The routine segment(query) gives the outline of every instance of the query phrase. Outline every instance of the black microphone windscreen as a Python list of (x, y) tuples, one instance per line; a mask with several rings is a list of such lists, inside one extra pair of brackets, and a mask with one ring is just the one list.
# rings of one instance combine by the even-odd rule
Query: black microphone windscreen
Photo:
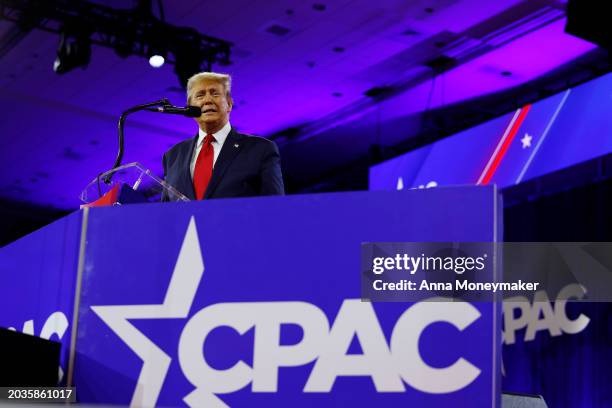
[(201, 108), (200, 108), (196, 106), (188, 106), (187, 109), (186, 116), (191, 117), (198, 117), (202, 115)]

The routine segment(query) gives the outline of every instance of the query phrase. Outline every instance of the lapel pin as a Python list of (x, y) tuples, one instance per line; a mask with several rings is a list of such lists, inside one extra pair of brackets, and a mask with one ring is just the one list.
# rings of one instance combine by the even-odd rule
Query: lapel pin
[(237, 148), (239, 147), (239, 144), (234, 144), (234, 147)]

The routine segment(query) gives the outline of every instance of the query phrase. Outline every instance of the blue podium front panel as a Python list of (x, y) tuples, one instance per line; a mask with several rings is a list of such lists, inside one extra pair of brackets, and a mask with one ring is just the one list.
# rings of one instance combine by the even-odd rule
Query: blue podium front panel
[(499, 379), (499, 304), (467, 302), (373, 303), (360, 301), (360, 248), (362, 242), (443, 241), (495, 242), (499, 234), (497, 193), (493, 187), (468, 187), (396, 192), (370, 192), (223, 200), (91, 209), (89, 213), (74, 381), (81, 401), (144, 406), (393, 406), (446, 407), (451, 406), (490, 407), (498, 405)]
[(81, 227), (81, 213), (77, 212), (63, 218), (5, 247), (0, 250), (0, 327), (13, 329), (22, 332), (62, 343), (62, 366), (66, 367), (67, 351), (69, 346), (73, 309), (74, 287), (77, 274), (79, 242)]

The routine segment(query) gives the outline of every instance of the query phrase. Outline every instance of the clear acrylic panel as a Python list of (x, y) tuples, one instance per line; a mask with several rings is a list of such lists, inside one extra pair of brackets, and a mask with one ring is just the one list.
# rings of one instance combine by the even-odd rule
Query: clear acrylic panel
[(135, 162), (126, 164), (101, 174), (92, 180), (83, 191), (80, 197), (83, 202), (88, 204), (97, 200), (117, 186), (123, 194), (119, 194), (119, 200), (116, 204), (121, 204), (137, 202), (161, 202), (162, 198), (166, 201), (191, 201), (173, 187), (158, 177), (139, 163)]

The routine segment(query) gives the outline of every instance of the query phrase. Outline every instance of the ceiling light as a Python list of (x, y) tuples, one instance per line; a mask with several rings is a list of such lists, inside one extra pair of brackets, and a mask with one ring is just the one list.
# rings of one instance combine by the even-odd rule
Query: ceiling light
[(70, 32), (64, 29), (61, 33), (55, 60), (53, 66), (53, 70), (59, 74), (63, 74), (77, 67), (85, 68), (89, 63), (91, 55), (91, 45), (89, 35), (84, 32)]
[(164, 65), (165, 61), (164, 55), (156, 54), (152, 55), (149, 59), (149, 64), (154, 68), (159, 68)]
[[(92, 44), (113, 49), (120, 57), (124, 58), (135, 55), (146, 58), (152, 66), (159, 67), (163, 64), (174, 64), (176, 73), (183, 88), (190, 76), (204, 69), (211, 70), (213, 64), (229, 65), (232, 44), (227, 41), (202, 34), (191, 27), (174, 26), (165, 22), (160, 0), (160, 19), (155, 16), (151, 9), (152, 0), (138, 0), (138, 6), (131, 9), (115, 10), (107, 6), (88, 1), (48, 0), (26, 1), (0, 1), (2, 18), (20, 25), (60, 34), (60, 40), (53, 66), (54, 71), (60, 74), (68, 72), (76, 67), (86, 67), (90, 61)], [(35, 21), (27, 17), (31, 14), (31, 3), (40, 4), (40, 10), (37, 9)]]
[(167, 48), (168, 50), (166, 38), (169, 36), (162, 27), (152, 26), (153, 32), (147, 36), (148, 44), (146, 49), (146, 53), (150, 66), (154, 68), (159, 68), (163, 66), (167, 59), (168, 55)]

